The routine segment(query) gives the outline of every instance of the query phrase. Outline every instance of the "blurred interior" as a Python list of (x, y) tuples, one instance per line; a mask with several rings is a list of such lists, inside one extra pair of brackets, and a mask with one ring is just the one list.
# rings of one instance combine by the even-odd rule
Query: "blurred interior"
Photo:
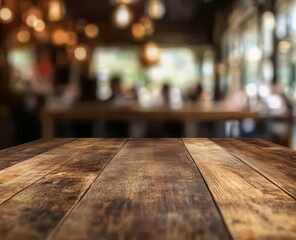
[(258, 137), (296, 149), (296, 132), (294, 117), (296, 92), (296, 0), (84, 0), (0, 0), (0, 149), (45, 137), (248, 137)]

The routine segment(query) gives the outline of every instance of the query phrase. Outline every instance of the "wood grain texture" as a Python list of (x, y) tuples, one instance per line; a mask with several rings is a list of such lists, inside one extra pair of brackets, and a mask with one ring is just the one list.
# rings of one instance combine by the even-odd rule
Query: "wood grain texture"
[(124, 139), (102, 140), (96, 139), (95, 141), (83, 140), (76, 142), (82, 145), (88, 145), (87, 149), (81, 148), (76, 151), (77, 155), (69, 161), (52, 171), (41, 179), (12, 198), (0, 205), (0, 239), (45, 239), (48, 234), (79, 201), (89, 187), (115, 154), (121, 148), (125, 141)]
[(72, 159), (81, 153), (81, 151), (85, 150), (98, 142), (98, 139), (77, 139), (54, 149), (38, 155), (31, 158), (23, 162), (19, 163), (7, 168), (0, 171), (0, 204), (4, 202), (11, 197), (23, 189), (29, 186), (40, 179), (53, 170), (59, 168), (63, 164)]
[(269, 179), (274, 183), (283, 189), (292, 196), (296, 199), (296, 162), (288, 159), (279, 155), (274, 154), (268, 151), (253, 146), (240, 140), (236, 139), (212, 139), (212, 141), (216, 143), (246, 163)]
[(0, 170), (7, 168), (21, 162), (33, 157), (37, 155), (53, 149), (54, 148), (70, 142), (74, 140), (75, 139), (70, 139), (54, 138), (52, 139), (43, 139), (24, 144), (13, 147), (3, 150), (0, 151)]
[[(229, 229), (234, 239), (296, 239), (296, 207), (295, 200), (259, 173), (249, 166), (213, 142), (207, 139), (183, 139), (184, 143), (202, 174), (215, 200), (219, 207)], [(242, 147), (241, 152), (246, 151)], [(261, 161), (258, 157), (256, 161)], [(218, 142), (224, 142), (224, 139)], [(269, 163), (265, 163), (267, 167)], [(236, 141), (231, 144), (236, 144)]]
[(101, 174), (95, 181), (89, 190), (65, 221), (51, 235), (50, 239), (66, 239), (71, 232), (71, 239), (179, 239), (229, 239), (228, 233), (201, 176), (181, 141), (176, 139), (139, 139), (137, 140), (129, 140), (107, 166)]
[(265, 140), (257, 138), (253, 139), (242, 139), (243, 142), (250, 144), (254, 146), (265, 150), (269, 152), (270, 153), (283, 157), (288, 160), (295, 161), (296, 161), (296, 151), (290, 148), (285, 147), (274, 143), (269, 142)]

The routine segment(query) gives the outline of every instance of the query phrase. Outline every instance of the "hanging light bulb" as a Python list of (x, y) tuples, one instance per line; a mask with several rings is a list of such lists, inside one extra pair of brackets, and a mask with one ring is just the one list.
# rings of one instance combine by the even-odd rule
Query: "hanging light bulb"
[(8, 23), (12, 22), (14, 18), (14, 15), (11, 9), (7, 7), (4, 6), (0, 8), (0, 22), (8, 24), (6, 23)]
[(158, 46), (155, 42), (149, 42), (144, 45), (144, 59), (147, 63), (152, 64), (153, 64), (157, 63), (160, 57), (160, 50)]
[(129, 7), (123, 4), (119, 4), (121, 5), (118, 5), (114, 12), (113, 19), (114, 24), (117, 28), (124, 29), (128, 27), (131, 23), (133, 18), (133, 15)]
[(147, 15), (154, 19), (158, 20), (163, 18), (165, 14), (165, 10), (166, 11), (164, 3), (160, 0), (149, 0), (147, 3), (146, 7), (146, 11)]
[(62, 1), (60, 0), (49, 0), (48, 4), (49, 9), (48, 10), (48, 19), (51, 21), (57, 21), (61, 20), (64, 16), (65, 12), (65, 7)]

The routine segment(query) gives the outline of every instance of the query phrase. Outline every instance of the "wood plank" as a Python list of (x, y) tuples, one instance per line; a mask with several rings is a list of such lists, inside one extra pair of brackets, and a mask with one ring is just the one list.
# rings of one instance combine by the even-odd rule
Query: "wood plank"
[(39, 155), (33, 157), (23, 162), (19, 163), (7, 168), (0, 171), (0, 204), (1, 204), (10, 198), (23, 189), (29, 186), (40, 179), (53, 170), (59, 168), (63, 164), (72, 159), (76, 156), (82, 152), (80, 151), (86, 150), (93, 145), (98, 144), (96, 143), (102, 139), (78, 139), (71, 142), (58, 147)]
[(0, 170), (7, 168), (21, 162), (26, 160), (37, 155), (45, 152), (50, 150), (54, 148), (70, 142), (74, 140), (74, 139), (67, 138), (69, 139), (63, 138), (56, 138), (52, 139), (42, 139), (28, 143), (20, 145), (0, 151)]
[(294, 199), (249, 166), (228, 152), (224, 149), (208, 139), (183, 139), (184, 143), (202, 174), (219, 208), (234, 239), (296, 239), (296, 203)]
[(275, 154), (285, 158), (292, 161), (296, 161), (296, 151), (290, 148), (286, 147), (273, 143), (267, 141), (262, 139), (257, 138), (255, 139), (243, 139), (243, 141), (247, 143), (265, 150), (273, 154)]
[(57, 229), (50, 235), (49, 239), (66, 239), (71, 232), (71, 239), (171, 239), (229, 239), (228, 233), (200, 174), (181, 141), (177, 139), (130, 139), (103, 171), (73, 211)]
[(240, 140), (236, 139), (211, 139), (216, 143), (243, 161), (262, 174), (267, 178), (280, 187), (296, 199), (296, 162), (285, 158), (278, 155), (273, 154), (267, 151), (253, 146)]
[(27, 148), (32, 146), (33, 145), (37, 145), (41, 143), (43, 143), (49, 140), (45, 138), (40, 138), (42, 139), (35, 140), (30, 142), (24, 143), (18, 145), (3, 149), (0, 150), (0, 156), (3, 156), (3, 154), (9, 154), (17, 152), (15, 151), (20, 151)]
[(98, 141), (85, 151), (80, 151), (80, 154), (75, 157), (34, 184), (18, 194), (0, 206), (0, 239), (45, 239), (49, 232), (58, 224), (71, 208), (77, 204), (86, 191), (110, 160), (121, 147), (126, 140), (115, 139), (109, 140)]

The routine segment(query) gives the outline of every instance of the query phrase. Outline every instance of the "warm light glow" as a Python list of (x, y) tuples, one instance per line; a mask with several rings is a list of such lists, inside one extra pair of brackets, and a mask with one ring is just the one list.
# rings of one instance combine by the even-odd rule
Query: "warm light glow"
[(160, 57), (160, 50), (157, 44), (153, 42), (149, 42), (145, 44), (144, 49), (144, 56), (146, 60), (150, 63), (154, 63), (158, 61)]
[(50, 0), (48, 4), (49, 4), (48, 19), (51, 21), (58, 21), (62, 19), (64, 15), (65, 11), (64, 5), (62, 1), (60, 0)]
[(125, 6), (127, 5), (120, 4), (115, 10), (113, 18), (115, 26), (122, 29), (126, 28), (131, 24), (133, 17), (132, 13), (129, 7)]
[(43, 15), (40, 9), (35, 7), (31, 7), (28, 11), (23, 14), (22, 18), (23, 20), (29, 27), (33, 27), (35, 22), (38, 20), (43, 18)]
[(145, 37), (145, 29), (142, 24), (138, 23), (136, 23), (132, 25), (132, 29), (131, 29), (133, 37), (136, 39), (141, 39)]
[(87, 26), (86, 24), (85, 31), (85, 35), (90, 38), (94, 38), (98, 36), (99, 32), (99, 31), (98, 27), (94, 24), (88, 24)]
[(147, 3), (146, 7), (146, 11), (148, 15), (149, 16), (153, 19), (157, 19), (158, 20), (164, 17), (166, 9), (164, 3), (160, 0), (149, 0)]
[(76, 60), (80, 61), (84, 61), (87, 57), (87, 51), (85, 47), (84, 46), (81, 46), (77, 47), (74, 51), (74, 56)]
[(246, 55), (246, 59), (251, 62), (256, 62), (260, 60), (262, 56), (262, 52), (260, 48), (254, 46), (252, 47), (248, 50), (248, 51)]
[(153, 22), (149, 17), (143, 16), (140, 20), (140, 22), (143, 26), (145, 30), (145, 34), (148, 36), (152, 34), (153, 34), (154, 30), (154, 26)]
[(254, 97), (256, 96), (258, 92), (257, 87), (257, 85), (253, 83), (248, 83), (250, 84), (247, 84), (245, 88), (246, 92), (249, 97)]
[(68, 34), (65, 30), (61, 29), (58, 29), (54, 31), (52, 35), (52, 40), (54, 44), (59, 45), (63, 45), (67, 43), (69, 39), (69, 35)]
[(112, 5), (123, 4), (132, 4), (138, 1), (139, 0), (110, 0), (110, 2)]
[(70, 31), (69, 33), (68, 31), (68, 39), (67, 44), (68, 46), (72, 46), (76, 44), (77, 44), (77, 35), (74, 31)]
[(26, 24), (31, 27), (33, 27), (34, 23), (39, 19), (34, 15), (28, 15), (26, 19)]
[(44, 21), (39, 19), (40, 20), (36, 20), (33, 25), (35, 31), (40, 32), (44, 31), (45, 29), (45, 25)]
[(265, 12), (262, 17), (263, 23), (263, 27), (268, 30), (273, 30), (275, 26), (275, 21), (274, 14), (271, 12)]
[(13, 18), (13, 14), (11, 10), (9, 8), (5, 7), (4, 7), (0, 9), (0, 22), (7, 23), (8, 23), (12, 22)]
[(226, 66), (227, 65), (223, 63), (219, 63), (217, 66), (217, 73), (220, 75), (224, 75), (227, 71)]
[(291, 43), (290, 42), (286, 40), (282, 40), (281, 42), (280, 40), (279, 47), (279, 51), (284, 54), (287, 54), (289, 51), (291, 47)]
[(20, 30), (17, 34), (17, 40), (22, 43), (26, 43), (30, 41), (31, 37), (30, 32), (28, 30), (22, 29), (24, 30)]

